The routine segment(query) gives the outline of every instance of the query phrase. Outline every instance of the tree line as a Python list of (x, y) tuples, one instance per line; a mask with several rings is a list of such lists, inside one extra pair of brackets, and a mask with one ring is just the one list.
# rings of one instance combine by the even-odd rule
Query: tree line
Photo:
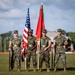
[[(8, 51), (8, 47), (9, 41), (13, 36), (13, 32), (11, 31), (8, 32), (0, 34), (0, 52)], [(71, 38), (71, 43), (73, 43), (74, 47), (75, 50), (75, 32), (66, 32), (64, 29), (62, 33), (63, 34), (65, 35), (66, 33), (66, 37), (67, 36)], [(21, 37), (22, 39), (22, 36), (18, 36)]]

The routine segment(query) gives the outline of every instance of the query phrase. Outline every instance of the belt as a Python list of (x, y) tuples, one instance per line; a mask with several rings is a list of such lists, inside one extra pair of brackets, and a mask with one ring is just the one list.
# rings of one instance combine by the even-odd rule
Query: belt
[(16, 47), (18, 45), (13, 45)]
[(57, 48), (60, 48), (64, 46), (62, 46), (57, 46)]
[(21, 46), (15, 45), (13, 46), (15, 47), (19, 47)]
[(32, 45), (27, 45), (30, 47), (32, 47)]
[(47, 47), (45, 46), (47, 45), (42, 45), (43, 48)]

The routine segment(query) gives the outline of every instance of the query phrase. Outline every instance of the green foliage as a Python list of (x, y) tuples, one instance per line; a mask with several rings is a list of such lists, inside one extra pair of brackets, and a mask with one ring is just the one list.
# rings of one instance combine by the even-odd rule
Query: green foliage
[(66, 33), (66, 31), (64, 30), (62, 30), (62, 34), (65, 35)]
[[(11, 31), (4, 33), (0, 34), (0, 35), (2, 38), (2, 42), (0, 44), (2, 43), (1, 47), (2, 45), (2, 48), (0, 50), (1, 51), (3, 52), (8, 50), (8, 45), (10, 38), (14, 37), (13, 36), (12, 31)], [(73, 44), (75, 45), (75, 32), (67, 32), (64, 30), (62, 30), (62, 34), (67, 34), (67, 36), (71, 38)], [(6, 45), (5, 46), (6, 46), (6, 50), (4, 50), (4, 46), (4, 45), (6, 41)], [(19, 37), (22, 38), (21, 34)]]
[(72, 38), (71, 39), (73, 44), (74, 43), (75, 45), (75, 32), (69, 32), (67, 33), (68, 37)]
[[(0, 34), (0, 35), (2, 38), (0, 45), (0, 52), (3, 52), (8, 51), (8, 47), (9, 41), (13, 36), (13, 35), (12, 31), (11, 31), (4, 33)], [(21, 34), (19, 37), (22, 38)]]
[(10, 37), (12, 33), (12, 31), (11, 31), (4, 33), (0, 34), (3, 39), (7, 37)]

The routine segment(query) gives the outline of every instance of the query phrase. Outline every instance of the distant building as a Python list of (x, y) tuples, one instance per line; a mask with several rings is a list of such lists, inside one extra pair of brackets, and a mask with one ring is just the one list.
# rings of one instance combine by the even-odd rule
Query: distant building
[[(57, 36), (57, 32), (55, 31), (48, 31), (47, 34), (48, 38), (49, 36), (53, 42), (54, 37)], [(65, 35), (62, 36), (65, 36), (66, 39), (69, 40), (67, 39), (71, 40), (71, 38)]]
[[(66, 47), (66, 51), (71, 51), (71, 47), (73, 51), (73, 45), (71, 43), (71, 38), (65, 35), (62, 36), (66, 36), (65, 37), (68, 41), (68, 45)], [(48, 37), (50, 37), (52, 42), (53, 42), (54, 37), (57, 36), (57, 32), (55, 31), (48, 31), (47, 34)]]

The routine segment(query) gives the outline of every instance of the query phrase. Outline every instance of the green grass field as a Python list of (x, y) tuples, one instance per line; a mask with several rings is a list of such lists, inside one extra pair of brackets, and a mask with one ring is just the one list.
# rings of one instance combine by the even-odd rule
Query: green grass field
[[(17, 72), (17, 69), (15, 68), (15, 71), (14, 72), (9, 72), (9, 56), (7, 54), (4, 55), (4, 54), (0, 54), (0, 75), (75, 75), (75, 54), (69, 54), (69, 55), (67, 55), (67, 71), (65, 72), (63, 71), (62, 62), (61, 61), (59, 61), (59, 66), (58, 66), (58, 69), (57, 72), (55, 72), (53, 70), (51, 72), (47, 73), (45, 70), (46, 69), (45, 66), (43, 65), (43, 72), (39, 72), (38, 70), (37, 72), (33, 72), (33, 70), (32, 70), (32, 65), (31, 65), (30, 72), (26, 72), (24, 68), (24, 62), (21, 63), (22, 64), (21, 72)], [(16, 67), (16, 66), (15, 67)]]

